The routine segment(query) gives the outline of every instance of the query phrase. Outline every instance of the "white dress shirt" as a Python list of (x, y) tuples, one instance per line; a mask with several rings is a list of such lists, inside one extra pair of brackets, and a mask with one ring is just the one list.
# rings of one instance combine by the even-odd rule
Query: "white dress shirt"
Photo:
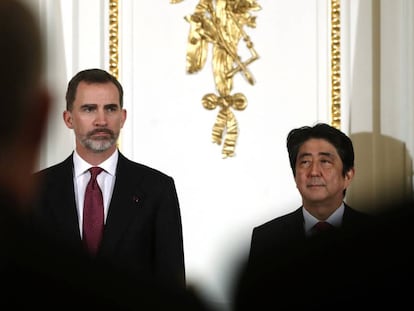
[[(345, 207), (343, 201), (339, 208), (336, 209), (326, 220), (328, 223), (337, 228), (338, 228), (342, 225), (342, 221), (344, 210)], [(311, 235), (313, 226), (318, 222), (320, 221), (308, 212), (306, 209), (302, 207), (303, 214), (304, 218), (304, 225), (305, 233), (307, 236)]]
[[(81, 236), (82, 238), (82, 231), (84, 198), (86, 187), (90, 179), (89, 168), (93, 166), (82, 159), (75, 150), (73, 157), (74, 167), (74, 180), (75, 198), (78, 216), (79, 226)], [(109, 205), (113, 190), (116, 176), (115, 176), (118, 157), (118, 149), (106, 160), (97, 166), (101, 167), (104, 170), (97, 177), (97, 181), (103, 194), (104, 212), (104, 223), (106, 221)]]

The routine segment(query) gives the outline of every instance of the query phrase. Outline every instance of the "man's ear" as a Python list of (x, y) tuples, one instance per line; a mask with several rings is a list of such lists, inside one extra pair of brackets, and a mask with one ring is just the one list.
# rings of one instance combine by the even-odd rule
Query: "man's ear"
[(127, 111), (126, 109), (122, 109), (122, 115), (121, 124), (121, 128), (123, 128), (125, 122), (127, 117)]
[(348, 187), (352, 180), (355, 174), (355, 170), (356, 169), (352, 168), (350, 169), (345, 173), (345, 177), (346, 187)]
[(72, 119), (72, 115), (70, 111), (66, 110), (63, 113), (63, 119), (66, 125), (69, 129), (73, 129)]

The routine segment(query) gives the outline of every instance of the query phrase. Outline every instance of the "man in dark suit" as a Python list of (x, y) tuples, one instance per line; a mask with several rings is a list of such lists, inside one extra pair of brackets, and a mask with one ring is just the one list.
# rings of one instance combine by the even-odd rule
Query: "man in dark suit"
[(178, 199), (173, 179), (160, 171), (131, 161), (121, 154), (117, 147), (117, 139), (126, 119), (126, 111), (123, 107), (123, 89), (118, 80), (106, 71), (99, 69), (89, 69), (78, 72), (69, 82), (66, 95), (67, 108), (63, 115), (66, 126), (74, 131), (76, 139), (76, 148), (67, 160), (39, 172), (35, 175), (43, 181), (35, 212), (34, 224), (45, 230), (58, 241), (62, 242), (75, 250), (86, 249), (85, 240), (86, 199), (85, 194), (90, 177), (89, 168), (98, 166), (104, 170), (96, 177), (102, 194), (103, 206), (103, 233), (96, 252), (90, 255), (96, 260), (106, 262), (121, 270), (135, 276), (152, 278), (166, 286), (185, 287), (185, 276), (182, 227)]
[(414, 254), (412, 247), (414, 240), (414, 231), (411, 226), (414, 213), (414, 201), (410, 199), (379, 206), (380, 212), (363, 227), (353, 230), (336, 230), (329, 233), (316, 235), (300, 243), (281, 249), (270, 250), (246, 269), (242, 273), (238, 281), (234, 299), (233, 311), (264, 310), (375, 310), (379, 309), (396, 310), (413, 309), (412, 293), (414, 289)]
[[(78, 309), (101, 310), (208, 310), (193, 291), (176, 288), (165, 288), (148, 279), (142, 277), (138, 280), (130, 275), (119, 273), (119, 270), (103, 262), (96, 262), (82, 252), (75, 252), (63, 243), (56, 243), (50, 236), (34, 229), (28, 222), (38, 188), (38, 179), (32, 174), (38, 160), (41, 143), (52, 103), (49, 91), (43, 80), (44, 59), (42, 38), (39, 25), (33, 13), (21, 0), (0, 0), (0, 36), (5, 44), (0, 51), (0, 66), (2, 70), (0, 77), (0, 102), (2, 106), (2, 113), (0, 117), (0, 139), (2, 143), (0, 154), (0, 270), (1, 279), (0, 310), (74, 310)], [(145, 186), (140, 197), (145, 208)], [(162, 190), (162, 177), (159, 186)], [(147, 198), (156, 202), (156, 198)]]
[[(313, 254), (317, 257), (322, 252), (326, 252), (335, 245), (335, 240), (340, 237), (344, 238), (349, 235), (356, 235), (364, 226), (370, 224), (373, 216), (368, 215), (352, 208), (344, 202), (346, 191), (354, 176), (354, 151), (352, 142), (349, 137), (339, 130), (327, 124), (319, 123), (312, 127), (306, 126), (294, 129), (287, 135), (287, 146), (290, 164), (296, 184), (302, 198), (302, 206), (296, 210), (292, 212), (269, 221), (253, 229), (249, 256), (239, 286), (236, 301), (237, 309), (242, 310), (248, 306), (252, 307), (260, 301), (268, 301), (261, 290), (266, 286), (270, 293), (283, 290), (284, 298), (289, 297), (289, 291), (304, 285), (300, 282), (306, 274), (303, 269), (305, 265), (299, 258), (303, 258), (304, 254)], [(297, 269), (292, 269), (293, 261), (298, 263)], [(310, 283), (308, 293), (314, 292)], [(277, 271), (277, 276), (269, 271)], [(293, 281), (289, 284), (289, 274)], [(293, 298), (291, 308), (296, 302)], [(270, 281), (269, 275), (275, 278)], [(314, 268), (322, 268), (314, 264)], [(324, 273), (318, 269), (318, 273)]]
[(318, 225), (330, 226), (334, 229), (349, 230), (355, 230), (366, 223), (371, 217), (366, 214), (352, 208), (344, 202), (346, 191), (354, 176), (354, 151), (352, 142), (349, 137), (339, 130), (327, 124), (319, 123), (312, 127), (307, 126), (292, 130), (287, 136), (287, 146), (290, 164), (296, 184), (302, 198), (302, 206), (295, 211), (272, 220), (253, 229), (249, 259), (251, 262), (263, 252), (286, 247), (302, 241), (316, 233)]

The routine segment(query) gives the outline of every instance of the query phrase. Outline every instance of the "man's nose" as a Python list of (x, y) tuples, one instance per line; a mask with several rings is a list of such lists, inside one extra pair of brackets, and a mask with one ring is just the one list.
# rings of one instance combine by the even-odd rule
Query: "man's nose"
[(98, 126), (105, 126), (107, 123), (105, 112), (103, 110), (99, 110), (96, 112), (95, 125)]
[(320, 164), (317, 162), (312, 162), (310, 169), (310, 175), (312, 176), (316, 176), (320, 175), (321, 170), (320, 168)]

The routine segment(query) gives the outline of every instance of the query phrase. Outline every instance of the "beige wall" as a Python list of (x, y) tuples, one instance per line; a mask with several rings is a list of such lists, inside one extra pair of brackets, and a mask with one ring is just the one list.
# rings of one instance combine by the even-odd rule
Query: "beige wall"
[(412, 182), (413, 168), (413, 160), (406, 147), (405, 143), (388, 136), (380, 135), (375, 135), (371, 133), (359, 133), (351, 135), (354, 145), (356, 156), (356, 175), (347, 195), (347, 202), (361, 210), (372, 213), (376, 213), (380, 211), (382, 206), (397, 202), (403, 198), (413, 198), (413, 186)]
[(350, 46), (353, 51), (349, 67), (352, 73), (352, 90), (350, 94), (350, 134), (355, 144), (356, 162), (356, 177), (348, 192), (347, 201), (359, 209), (377, 212), (380, 206), (404, 198), (413, 198), (413, 178), (414, 130), (413, 126), (414, 114), (413, 79), (414, 63), (413, 53), (414, 35), (414, 25), (412, 21), (414, 10), (414, 1), (349, 1), (351, 11), (355, 12), (350, 20), (355, 30), (350, 37)]

